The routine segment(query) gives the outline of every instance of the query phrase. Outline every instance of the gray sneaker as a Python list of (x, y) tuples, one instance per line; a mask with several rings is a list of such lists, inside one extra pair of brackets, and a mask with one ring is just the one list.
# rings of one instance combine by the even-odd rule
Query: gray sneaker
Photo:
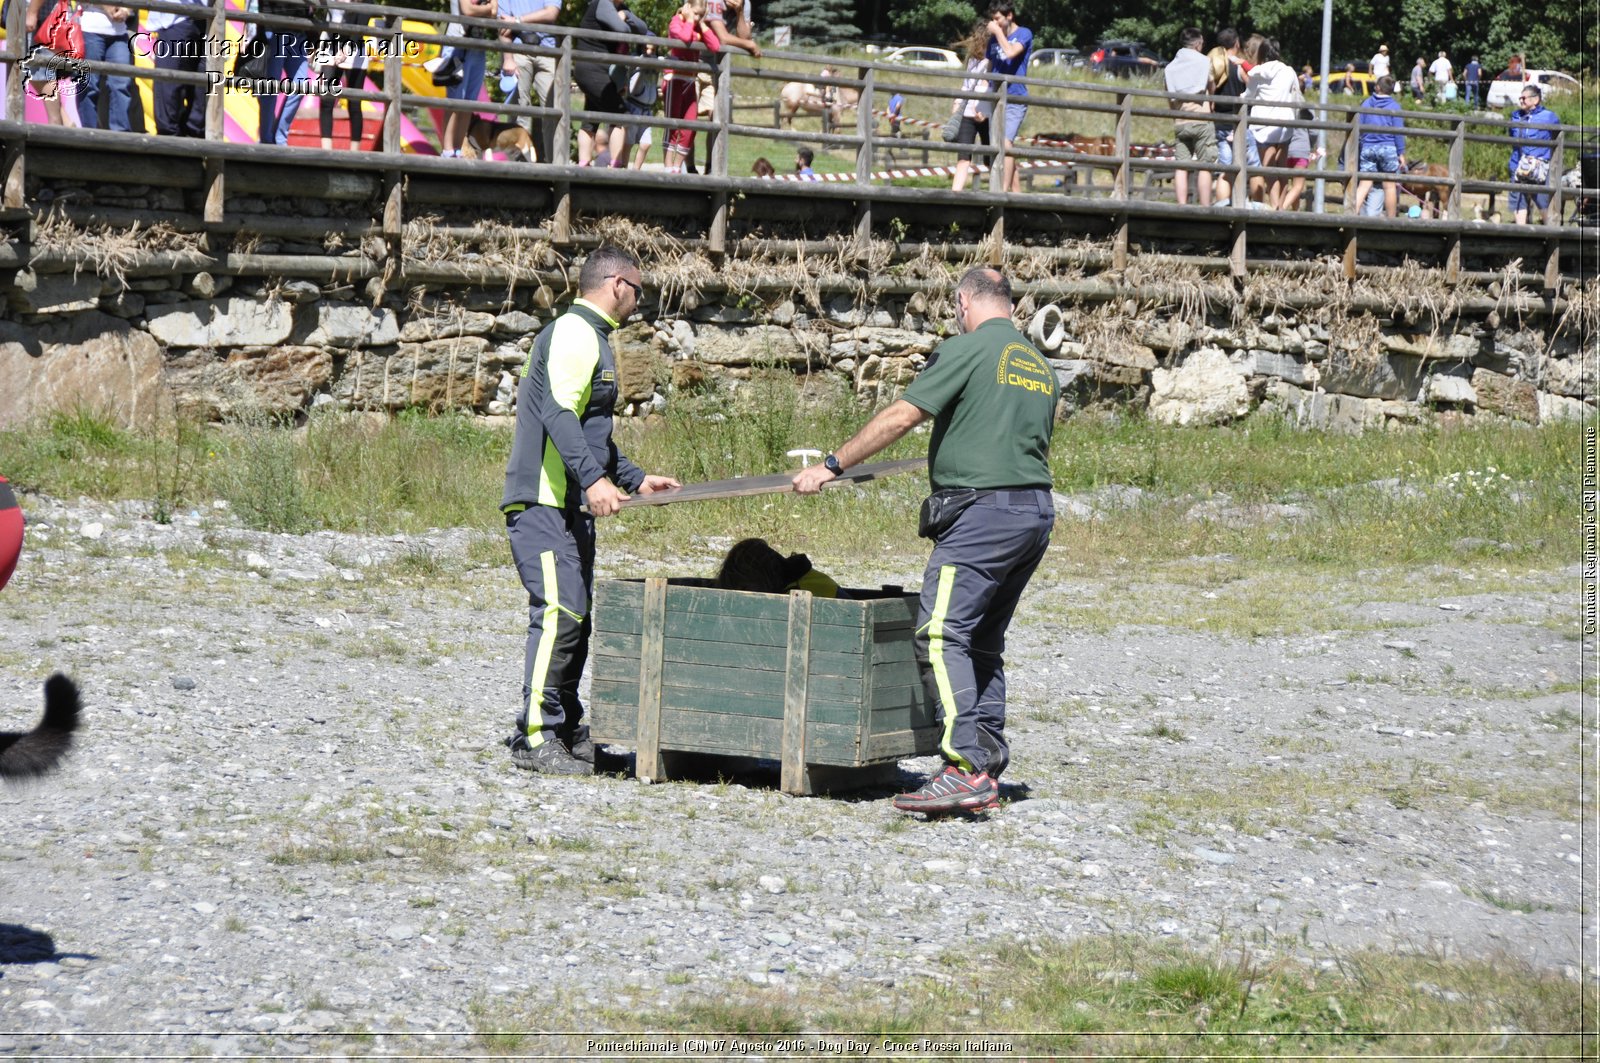
[(578, 776), (593, 774), (593, 765), (574, 756), (560, 740), (552, 736), (545, 739), (539, 746), (530, 748), (523, 736), (516, 736), (510, 744), (512, 761), (515, 767), (544, 774)]

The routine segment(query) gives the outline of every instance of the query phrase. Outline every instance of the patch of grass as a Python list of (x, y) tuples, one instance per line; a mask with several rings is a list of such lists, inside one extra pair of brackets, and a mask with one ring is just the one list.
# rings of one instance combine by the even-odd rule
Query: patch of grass
[(1543, 911), (1553, 911), (1558, 910), (1556, 906), (1506, 895), (1497, 888), (1491, 887), (1482, 889), (1470, 887), (1464, 887), (1461, 892), (1501, 910), (1518, 912), (1526, 914)]
[[(1229, 428), (1174, 428), (1129, 415), (1108, 419), (1080, 415), (1057, 429), (1051, 453), (1056, 489), (1083, 496), (1112, 485), (1141, 487), (1142, 501), (1089, 521), (1064, 518), (1046, 568), (1127, 569), (1129, 593), (1066, 606), (1073, 624), (1164, 623), (1250, 637), (1350, 624), (1346, 609), (1387, 593), (1369, 585), (1302, 593), (1333, 570), (1436, 564), (1493, 574), (1493, 565), (1554, 566), (1577, 560), (1569, 519), (1578, 503), (1580, 436), (1576, 426), (1434, 428), (1343, 436), (1298, 431), (1267, 417)], [(502, 519), (497, 509), (511, 433), (461, 416), (402, 415), (383, 423), (319, 412), (300, 430), (259, 419), (230, 427), (126, 433), (82, 412), (0, 432), (0, 465), (23, 488), (59, 495), (160, 500), (163, 506), (223, 496), (250, 526), (288, 531), (325, 528), (395, 534), (437, 527), (472, 527), (467, 567), (506, 566)], [(727, 546), (707, 529), (764, 536), (785, 551), (804, 550), (821, 569), (898, 565), (927, 551), (914, 529), (926, 478), (907, 475), (805, 499), (778, 495), (632, 510), (600, 524), (606, 549), (687, 557), (694, 576), (711, 572)], [(835, 448), (871, 415), (846, 389), (813, 381), (802, 404), (786, 371), (766, 369), (737, 384), (673, 397), (664, 416), (619, 423), (618, 445), (643, 467), (692, 481), (781, 471), (794, 465), (789, 448)], [(1304, 515), (1298, 523), (1198, 519), (1194, 506), (1225, 493), (1235, 505), (1294, 504)], [(439, 558), (408, 556), (394, 568), (397, 578), (436, 579), (454, 569)], [(880, 456), (889, 459), (926, 454), (928, 433), (915, 430)], [(1461, 558), (1454, 545), (1465, 537), (1507, 544), (1489, 557)], [(1154, 589), (1168, 576), (1199, 593), (1159, 597)], [(221, 558), (168, 554), (174, 564), (210, 567)]]
[(641, 1012), (612, 1007), (601, 1017), (612, 1028), (690, 1033), (766, 1034), (844, 1030), (866, 1035), (875, 1053), (901, 1058), (884, 1043), (935, 1030), (959, 1044), (955, 1051), (926, 1050), (909, 1058), (982, 1058), (1002, 1050), (976, 1047), (991, 1030), (1024, 1031), (986, 1039), (1008, 1041), (1007, 1055), (1089, 1058), (1273, 1058), (1534, 1055), (1544, 1058), (1577, 1058), (1581, 1014), (1600, 1003), (1597, 987), (1534, 971), (1515, 960), (1455, 961), (1369, 950), (1310, 964), (1294, 959), (1268, 959), (1225, 945), (1203, 952), (1168, 943), (1132, 938), (1092, 938), (1010, 946), (946, 957), (952, 969), (967, 970), (980, 963), (988, 976), (980, 982), (907, 977), (886, 992), (863, 994), (858, 986), (817, 981), (779, 990), (739, 985), (714, 985), (666, 1008)]
[(1148, 737), (1164, 739), (1175, 742), (1182, 742), (1187, 740), (1187, 736), (1164, 720), (1157, 723), (1142, 733)]
[[(1579, 434), (1573, 426), (1546, 426), (1533, 431), (1499, 425), (1343, 436), (1298, 431), (1278, 420), (1263, 417), (1234, 428), (1194, 430), (1160, 425), (1134, 415), (1110, 420), (1076, 417), (1058, 430), (1051, 452), (1057, 490), (1085, 494), (1110, 485), (1137, 485), (1146, 491), (1143, 504), (1073, 524), (1073, 555), (1088, 560), (1123, 557), (1133, 560), (1160, 560), (1226, 554), (1242, 562), (1301, 563), (1312, 567), (1458, 561), (1454, 544), (1463, 538), (1482, 538), (1511, 545), (1502, 560), (1574, 561), (1572, 537), (1562, 531), (1577, 500)], [(1190, 520), (1190, 508), (1221, 491), (1235, 504), (1293, 503), (1308, 515), (1289, 531), (1279, 524)]]
[(352, 657), (399, 661), (407, 659), (412, 653), (412, 647), (402, 640), (386, 632), (379, 634), (367, 634), (358, 639), (347, 640), (346, 653)]
[(327, 833), (311, 840), (286, 842), (268, 855), (268, 862), (282, 866), (300, 866), (316, 864), (345, 865), (370, 864), (392, 859), (387, 850), (391, 847), (403, 848), (405, 856), (419, 858), (423, 869), (435, 872), (455, 871), (458, 842), (454, 839), (414, 830), (389, 833), (380, 839), (372, 836), (368, 830), (330, 826)]

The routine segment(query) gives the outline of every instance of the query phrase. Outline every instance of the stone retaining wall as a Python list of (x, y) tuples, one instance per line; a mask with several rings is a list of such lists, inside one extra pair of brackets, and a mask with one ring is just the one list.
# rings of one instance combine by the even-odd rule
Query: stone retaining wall
[[(458, 410), (493, 416), (511, 413), (515, 376), (535, 333), (562, 304), (566, 273), (500, 290), (446, 283), (386, 294), (381, 287), (183, 271), (123, 278), (23, 269), (0, 279), (0, 427), (84, 403), (131, 424), (179, 411), (209, 419), (233, 419), (248, 409), (295, 417), (322, 405), (353, 411)], [(1349, 311), (1347, 303), (1261, 309), (1261, 291), (1219, 309), (1214, 294), (1183, 305), (1115, 298), (1123, 278), (1100, 274), (1095, 297), (1051, 299), (1052, 277), (1033, 275), (1018, 316), (1053, 360), (1062, 386), (1062, 416), (1099, 403), (1137, 406), (1170, 423), (1222, 423), (1268, 408), (1307, 426), (1351, 431), (1413, 423), (1442, 410), (1453, 416), (1489, 414), (1532, 423), (1579, 416), (1596, 395), (1593, 338), (1583, 333), (1596, 288), (1568, 289), (1558, 308), (1515, 293), (1479, 293), (1474, 312), (1459, 307), (1420, 325), (1414, 308), (1387, 317)], [(661, 410), (678, 390), (741, 380), (763, 366), (838, 379), (868, 401), (886, 400), (911, 379), (950, 326), (944, 291), (896, 289), (856, 278), (842, 290), (670, 298), (621, 330), (618, 341), (623, 416)]]

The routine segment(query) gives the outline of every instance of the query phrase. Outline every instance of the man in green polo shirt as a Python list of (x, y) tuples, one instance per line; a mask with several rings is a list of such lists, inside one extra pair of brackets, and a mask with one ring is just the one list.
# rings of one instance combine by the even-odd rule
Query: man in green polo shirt
[(998, 804), (998, 777), (1010, 760), (1005, 737), (1004, 637), (1023, 590), (1045, 554), (1054, 520), (1048, 457), (1058, 391), (1052, 366), (1013, 325), (1010, 286), (998, 271), (982, 268), (967, 272), (956, 288), (957, 322), (962, 334), (940, 345), (912, 385), (821, 464), (802, 470), (793, 480), (797, 493), (815, 493), (844, 469), (875, 454), (932, 416), (929, 467), (932, 493), (924, 508), (922, 534), (935, 542), (924, 576), (916, 643), (925, 681), (941, 714), (944, 767), (917, 791), (894, 798), (895, 808), (934, 814), (988, 809)]

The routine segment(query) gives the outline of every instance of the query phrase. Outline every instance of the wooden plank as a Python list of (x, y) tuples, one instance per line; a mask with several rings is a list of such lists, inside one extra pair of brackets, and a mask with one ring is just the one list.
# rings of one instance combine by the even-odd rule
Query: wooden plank
[(809, 674), (812, 593), (798, 589), (790, 593), (788, 625), (789, 640), (785, 684), (780, 787), (785, 793), (800, 795), (806, 792), (807, 784), (805, 772), (806, 748), (807, 691)]
[(937, 753), (941, 730), (939, 726), (932, 726), (902, 731), (887, 732), (873, 735), (861, 756), (863, 763), (930, 755)]
[[(735, 478), (688, 485), (679, 488), (631, 496), (622, 503), (623, 507), (666, 505), (679, 502), (745, 497), (792, 491), (795, 471), (769, 475)], [(826, 484), (826, 488), (862, 483), (926, 467), (926, 457), (859, 465), (846, 469), (841, 476)]]
[[(765, 698), (781, 698), (786, 690), (785, 671), (702, 664), (683, 664), (669, 660), (662, 662), (662, 690), (699, 691), (712, 696), (731, 694)], [(861, 676), (820, 676), (813, 673), (809, 677), (812, 698), (843, 705), (865, 704), (860, 698), (863, 681)], [(610, 682), (637, 682), (638, 659), (618, 656), (593, 656), (592, 679)]]
[(678, 750), (746, 755), (775, 759), (780, 756), (782, 747), (782, 720), (775, 717), (761, 717), (726, 714), (667, 711), (663, 719), (665, 733), (669, 735), (672, 749)]
[[(671, 640), (694, 640), (725, 644), (744, 640), (753, 645), (778, 646), (785, 633), (783, 625), (768, 621), (752, 620), (723, 616), (689, 618), (668, 613), (666, 619), (667, 637)], [(854, 650), (857, 642), (850, 628), (822, 624), (813, 633), (813, 651), (833, 653), (848, 653)], [(642, 632), (640, 618), (636, 615), (629, 617), (610, 616), (606, 620), (605, 635), (636, 636)]]
[(921, 670), (914, 658), (909, 656), (905, 659), (890, 661), (876, 664), (869, 670), (870, 688), (874, 690), (905, 689), (918, 689), (921, 685)]
[[(872, 668), (863, 668), (857, 695), (860, 710), (858, 714), (857, 751), (865, 749), (873, 727), (870, 709), (874, 679)], [(863, 623), (861, 630), (861, 659), (866, 662), (871, 659), (874, 632), (869, 623)], [(869, 616), (873, 615), (873, 610), (869, 608), (863, 611)], [(813, 785), (819, 784), (820, 779), (812, 778)]]
[(646, 580), (644, 605), (642, 610), (644, 627), (640, 666), (637, 736), (636, 776), (642, 781), (651, 782), (663, 779), (665, 770), (660, 757), (662, 681), (662, 652), (665, 636), (665, 618), (666, 580), (659, 578)]
[(871, 712), (861, 714), (870, 726), (870, 732), (862, 741), (863, 748), (869, 747), (876, 735), (911, 730), (933, 726), (932, 713), (925, 708), (919, 698), (917, 704), (904, 704), (889, 708), (874, 708)]
[[(781, 719), (784, 712), (784, 698), (782, 694), (759, 694), (712, 690), (691, 686), (675, 686), (663, 684), (660, 690), (660, 704), (663, 715), (669, 712), (705, 713), (719, 715), (740, 715), (773, 720)], [(808, 711), (808, 718), (833, 723), (855, 723), (862, 710), (860, 705), (853, 697), (845, 702), (812, 697)], [(612, 685), (606, 696), (612, 696), (612, 691), (623, 691), (628, 688), (607, 680)]]
[(225, 161), (221, 158), (208, 158), (203, 160), (204, 178), (204, 190), (203, 219), (206, 224), (219, 224), (225, 220), (226, 185), (225, 178)]
[(917, 681), (875, 685), (868, 707), (869, 711), (900, 705), (924, 705), (927, 698), (926, 686), (919, 677)]
[[(662, 733), (669, 738), (662, 754), (672, 751), (698, 752), (781, 760), (783, 745), (783, 720), (776, 718), (663, 710)], [(853, 766), (859, 765), (855, 726), (846, 724), (832, 724), (809, 721), (806, 730), (808, 763)]]
[[(784, 650), (776, 647), (740, 645), (725, 643), (683, 639), (668, 636), (663, 659), (670, 665), (723, 667), (782, 674)], [(641, 636), (602, 632), (591, 637), (592, 652), (599, 656), (637, 659)]]
[[(0, 194), (0, 205), (7, 209), (26, 209), (26, 167), (25, 158), (26, 140), (16, 139), (5, 143), (3, 161), (0, 166), (3, 171), (3, 190)], [(13, 85), (20, 85), (25, 79), (17, 72), (12, 78)]]

